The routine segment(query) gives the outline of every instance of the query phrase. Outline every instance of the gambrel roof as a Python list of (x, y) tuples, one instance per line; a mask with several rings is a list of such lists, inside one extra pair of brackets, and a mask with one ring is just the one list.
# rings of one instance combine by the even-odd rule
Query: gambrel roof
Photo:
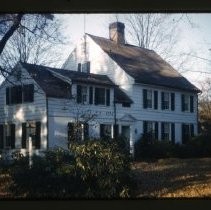
[(184, 77), (180, 74), (168, 63), (158, 55), (155, 51), (127, 44), (118, 44), (108, 39), (88, 34), (86, 34), (94, 40), (94, 42), (100, 46), (104, 52), (106, 52), (109, 56), (112, 59), (129, 75), (134, 78), (136, 83), (147, 84), (162, 86), (188, 91), (195, 92), (200, 92), (200, 90), (191, 83)]
[(125, 102), (132, 103), (132, 100), (117, 86), (105, 75), (86, 73), (68, 70), (49, 67), (47, 66), (38, 65), (26, 63), (21, 62), (21, 66), (22, 65), (24, 69), (26, 69), (31, 76), (33, 78), (46, 94), (48, 97), (63, 98), (71, 98), (71, 84), (74, 83), (89, 84), (93, 84), (103, 86), (115, 87), (115, 101), (116, 103), (120, 103)]

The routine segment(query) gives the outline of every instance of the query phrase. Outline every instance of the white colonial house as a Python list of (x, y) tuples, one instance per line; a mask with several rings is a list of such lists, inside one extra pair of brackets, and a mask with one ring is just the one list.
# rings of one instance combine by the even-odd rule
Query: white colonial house
[(192, 84), (152, 50), (126, 44), (124, 36), (124, 23), (116, 22), (109, 25), (109, 39), (87, 34), (77, 43), (75, 48), (66, 61), (61, 69), (52, 68), (45, 66), (23, 63), (18, 63), (9, 77), (2, 84), (0, 88), (0, 148), (9, 151), (20, 151), (24, 153), (28, 148), (28, 141), (30, 134), (34, 139), (33, 143), (34, 151), (38, 152), (57, 146), (67, 148), (69, 136), (71, 135), (73, 124), (79, 120), (84, 131), (80, 134), (82, 139), (86, 136), (96, 138), (121, 134), (129, 140), (132, 152), (136, 140), (140, 139), (144, 133), (153, 132), (156, 138), (160, 140), (164, 139), (177, 143), (184, 143), (190, 136), (197, 135), (198, 119), (198, 93), (201, 91)]

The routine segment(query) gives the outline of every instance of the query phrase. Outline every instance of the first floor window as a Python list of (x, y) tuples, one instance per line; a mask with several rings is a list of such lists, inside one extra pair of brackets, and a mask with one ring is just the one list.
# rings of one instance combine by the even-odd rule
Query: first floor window
[(182, 143), (184, 144), (188, 142), (194, 135), (194, 125), (192, 124), (182, 124)]
[(14, 149), (15, 147), (15, 124), (4, 124), (0, 125), (0, 149)]
[(163, 128), (162, 131), (163, 129), (162, 136), (162, 140), (170, 140), (170, 123), (163, 123), (162, 126), (163, 124)]
[(111, 136), (111, 125), (109, 124), (100, 124), (100, 137), (103, 138), (110, 138)]
[(29, 148), (29, 138), (31, 138), (32, 142), (32, 147), (35, 149), (40, 149), (41, 139), (41, 122), (29, 121), (25, 123), (22, 123), (22, 148)]
[(86, 139), (89, 138), (89, 127), (88, 123), (79, 122), (73, 123), (69, 122), (67, 126), (68, 141), (69, 145), (71, 141), (81, 141)]
[(143, 124), (143, 132), (145, 136), (147, 135), (148, 137), (154, 139), (158, 139), (158, 122), (150, 121), (144, 121)]

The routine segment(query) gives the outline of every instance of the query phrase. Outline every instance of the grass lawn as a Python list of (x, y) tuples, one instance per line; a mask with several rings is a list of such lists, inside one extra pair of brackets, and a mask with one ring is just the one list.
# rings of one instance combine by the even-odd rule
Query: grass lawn
[(165, 197), (211, 197), (211, 158), (203, 158), (199, 159), (163, 159), (152, 161), (153, 160), (146, 161), (146, 160), (138, 162), (133, 163), (133, 167), (132, 165), (134, 175), (137, 182), (137, 189), (135, 192), (135, 196), (139, 198), (144, 197), (154, 197), (158, 198)]

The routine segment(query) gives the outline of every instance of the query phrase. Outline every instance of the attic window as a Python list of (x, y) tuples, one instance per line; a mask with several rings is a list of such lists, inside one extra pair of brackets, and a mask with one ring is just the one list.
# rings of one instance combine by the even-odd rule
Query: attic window
[(90, 61), (89, 61), (82, 63), (78, 63), (78, 67), (77, 71), (79, 72), (90, 73)]

